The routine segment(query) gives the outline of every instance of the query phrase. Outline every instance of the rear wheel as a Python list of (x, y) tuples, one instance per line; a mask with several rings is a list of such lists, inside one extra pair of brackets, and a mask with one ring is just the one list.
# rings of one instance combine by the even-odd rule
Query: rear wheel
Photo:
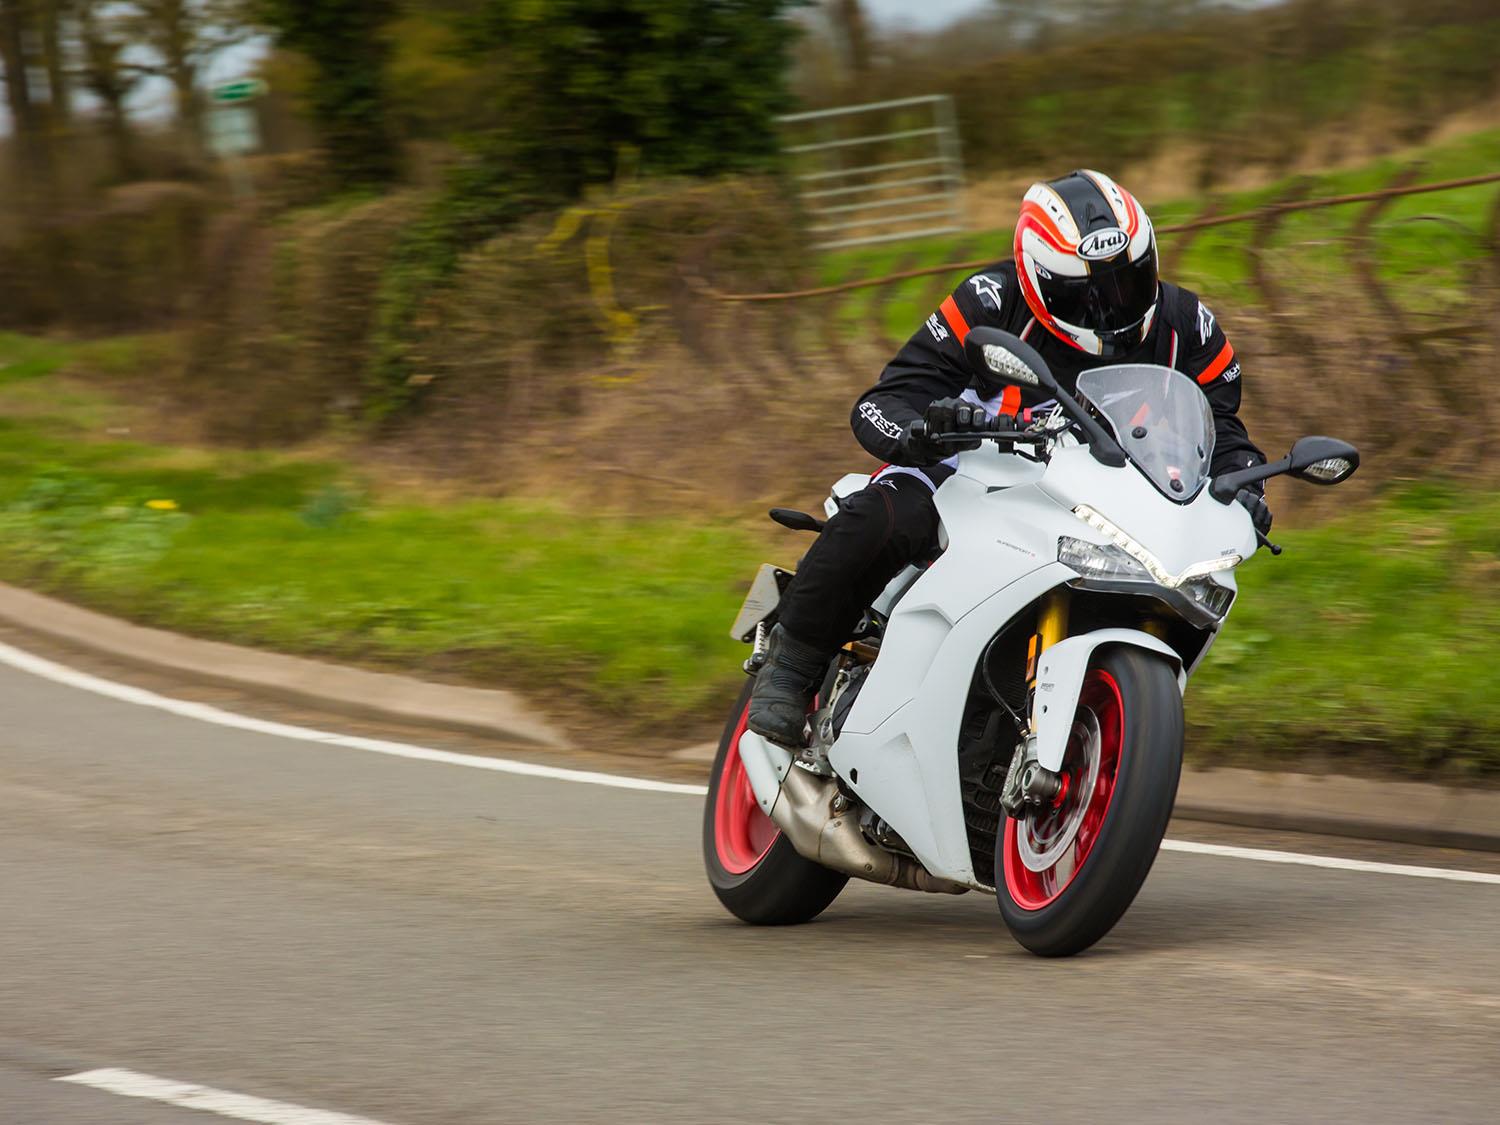
[(1182, 700), (1172, 667), (1162, 658), (1134, 648), (1120, 647), (1100, 652), (1086, 674), (1063, 764), (1063, 789), (1050, 807), (1004, 822), (996, 858), (995, 884), (1002, 918), (1016, 939), (1030, 951), (1047, 956), (1069, 956), (1093, 945), (1113, 927), (1137, 895), (1156, 857), (1174, 804), (1181, 767), (1183, 740)]
[(739, 740), (745, 731), (752, 680), (741, 694), (726, 725), (713, 766), (703, 823), (703, 848), (708, 879), (717, 897), (733, 915), (751, 924), (770, 925), (794, 924), (809, 921), (829, 906), (847, 883), (847, 877), (800, 856), (759, 806), (739, 756)]

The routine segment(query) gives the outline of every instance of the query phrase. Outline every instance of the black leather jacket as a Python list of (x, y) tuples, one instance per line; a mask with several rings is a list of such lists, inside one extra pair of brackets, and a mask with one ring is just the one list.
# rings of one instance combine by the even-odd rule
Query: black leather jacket
[[(1088, 354), (1061, 341), (1034, 320), (1019, 290), (1014, 263), (1006, 260), (968, 277), (897, 353), (875, 384), (856, 403), (850, 420), (857, 440), (871, 454), (890, 464), (908, 464), (899, 439), (906, 423), (922, 416), (927, 405), (939, 398), (956, 397), (973, 386), (981, 399), (989, 402), (998, 390), (977, 384), (961, 346), (971, 328), (990, 325), (1016, 334), (1038, 350), (1063, 388), (1072, 394), (1079, 373), (1101, 366), (1126, 363), (1152, 363), (1171, 367), (1192, 377), (1201, 385), (1215, 415), (1216, 442), (1211, 470), (1215, 475), (1266, 461), (1237, 414), (1241, 399), (1241, 367), (1214, 316), (1194, 293), (1163, 281), (1152, 327), (1137, 349), (1125, 357), (1104, 358)], [(1008, 413), (1039, 403), (1045, 394), (1008, 388), (999, 405)], [(937, 485), (951, 470), (935, 465), (924, 472)]]

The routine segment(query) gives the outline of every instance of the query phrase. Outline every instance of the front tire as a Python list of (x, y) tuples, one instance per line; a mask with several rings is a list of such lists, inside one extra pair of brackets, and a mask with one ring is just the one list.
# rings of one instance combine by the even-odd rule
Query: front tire
[(745, 731), (753, 680), (744, 688), (725, 726), (713, 767), (704, 815), (702, 841), (708, 879), (718, 900), (735, 916), (748, 923), (760, 925), (784, 925), (808, 922), (828, 907), (845, 886), (849, 878), (802, 857), (759, 807), (739, 757), (739, 740)]
[(1110, 931), (1136, 897), (1156, 857), (1175, 802), (1183, 754), (1183, 708), (1175, 672), (1163, 658), (1132, 647), (1117, 647), (1099, 652), (1087, 672), (1064, 762), (1065, 787), (1054, 807), (1029, 815), (1022, 821), (1005, 819), (996, 853), (995, 883), (1000, 912), (1012, 935), (1027, 949), (1042, 956), (1069, 956), (1088, 948)]

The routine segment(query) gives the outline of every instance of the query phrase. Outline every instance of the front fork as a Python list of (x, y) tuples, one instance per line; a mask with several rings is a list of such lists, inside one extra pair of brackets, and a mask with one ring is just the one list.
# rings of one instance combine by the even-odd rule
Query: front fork
[(1035, 726), (1037, 675), (1041, 655), (1066, 638), (1069, 620), (1069, 591), (1060, 586), (1049, 592), (1040, 603), (1036, 631), (1029, 640), (1026, 673), (1028, 707), (1031, 718), (1030, 729), (1024, 732), (1013, 756), (1001, 794), (1001, 805), (1008, 817), (1019, 818), (1024, 815), (1028, 805), (1036, 806), (1052, 802), (1061, 793), (1062, 781), (1060, 776), (1040, 766), (1037, 761)]
[(1041, 654), (1064, 639), (1067, 634), (1069, 611), (1068, 590), (1062, 586), (1049, 592), (1044, 598), (1039, 609), (1037, 629), (1029, 641), (1027, 674), (1028, 699), (1034, 701), (1036, 685), (1036, 674)]

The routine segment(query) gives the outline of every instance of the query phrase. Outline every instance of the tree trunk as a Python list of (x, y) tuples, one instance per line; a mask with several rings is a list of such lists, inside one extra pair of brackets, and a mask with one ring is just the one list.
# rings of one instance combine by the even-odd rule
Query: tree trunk
[(46, 199), (54, 180), (50, 141), (46, 134), (40, 110), (32, 95), (25, 44), (34, 16), (31, 5), (24, 0), (0, 0), (0, 62), (4, 65), (6, 94), (14, 132), (21, 194), (24, 202), (30, 207)]
[(7, 102), (18, 139), (23, 140), (36, 131), (36, 121), (31, 100), (23, 44), (28, 15), (21, 0), (0, 0), (0, 61), (4, 68)]
[(43, 0), (38, 5), (41, 44), (49, 88), (48, 116), (50, 126), (54, 132), (66, 129), (71, 122), (72, 112), (71, 96), (60, 26), (67, 0)]
[(860, 0), (836, 0), (833, 12), (846, 48), (851, 75), (857, 83), (868, 76), (870, 69), (870, 44), (867, 20)]
[(138, 178), (140, 170), (133, 134), (123, 105), (133, 83), (119, 63), (124, 44), (107, 35), (96, 18), (95, 0), (88, 0), (80, 10), (79, 29), (84, 65), (84, 82), (88, 90), (103, 104), (105, 113), (105, 131), (109, 141), (117, 179), (123, 182)]
[(196, 87), (194, 67), (185, 63), (181, 68), (173, 67), (171, 77), (174, 88), (179, 127), (183, 135), (186, 154), (193, 163), (203, 163), (207, 158), (203, 105), (200, 92)]

